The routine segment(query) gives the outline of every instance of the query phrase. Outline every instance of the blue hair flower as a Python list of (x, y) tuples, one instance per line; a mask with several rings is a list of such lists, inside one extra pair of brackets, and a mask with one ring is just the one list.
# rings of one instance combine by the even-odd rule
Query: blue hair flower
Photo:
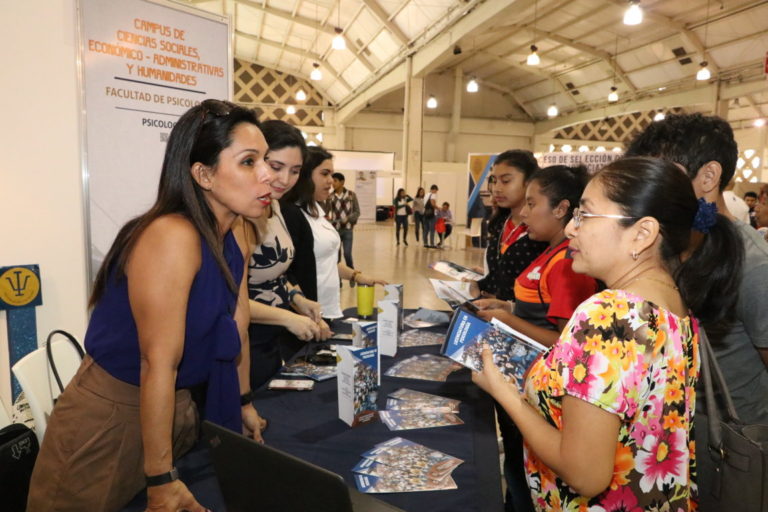
[(698, 198), (698, 209), (694, 219), (692, 227), (703, 234), (707, 234), (716, 223), (717, 219), (717, 208), (715, 202), (708, 202), (703, 198)]

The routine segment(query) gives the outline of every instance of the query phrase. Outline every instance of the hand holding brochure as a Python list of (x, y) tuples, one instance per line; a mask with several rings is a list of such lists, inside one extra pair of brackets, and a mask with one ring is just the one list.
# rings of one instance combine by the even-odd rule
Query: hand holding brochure
[(475, 371), (482, 371), (482, 343), (488, 344), (492, 352), (494, 362), (504, 375), (515, 379), (521, 390), (523, 386), (525, 372), (539, 355), (546, 351), (546, 347), (495, 319), (489, 323), (460, 307), (455, 312), (441, 353), (459, 363)]

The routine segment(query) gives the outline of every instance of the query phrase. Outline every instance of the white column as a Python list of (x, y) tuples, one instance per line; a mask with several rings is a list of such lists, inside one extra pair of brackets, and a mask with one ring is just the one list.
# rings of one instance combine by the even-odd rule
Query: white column
[(403, 118), (403, 167), (405, 182), (405, 189), (413, 195), (421, 183), (422, 175), (422, 161), (424, 94), (424, 79), (412, 77), (412, 57), (407, 58), (407, 69), (405, 85), (405, 110)]
[(446, 153), (445, 157), (447, 161), (453, 162), (458, 161), (457, 148), (457, 140), (459, 135), (461, 118), (462, 103), (463, 71), (461, 67), (456, 67), (454, 75), (454, 91), (452, 109), (451, 127), (448, 136), (446, 148)]

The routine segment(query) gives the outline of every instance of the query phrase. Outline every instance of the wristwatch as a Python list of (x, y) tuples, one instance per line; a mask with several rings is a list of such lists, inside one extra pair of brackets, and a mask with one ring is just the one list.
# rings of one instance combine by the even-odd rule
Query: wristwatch
[(149, 487), (164, 485), (172, 482), (178, 480), (179, 476), (177, 468), (173, 467), (170, 471), (159, 475), (150, 476), (146, 476), (146, 486)]

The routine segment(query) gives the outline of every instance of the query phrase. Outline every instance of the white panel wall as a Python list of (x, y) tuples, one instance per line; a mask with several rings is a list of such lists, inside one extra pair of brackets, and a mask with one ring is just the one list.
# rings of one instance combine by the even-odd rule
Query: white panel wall
[[(44, 14), (37, 3), (3, 0), (0, 4), (0, 42), (3, 71), (0, 75), (0, 104), (3, 120), (0, 129), (3, 157), (0, 161), (0, 266), (38, 263), (41, 269), (43, 304), (37, 308), (38, 339), (43, 341), (48, 332), (56, 328), (68, 330), (82, 340), (87, 320), (86, 260), (81, 172), (76, 58), (77, 54), (75, 0), (61, 0), (46, 2)], [(6, 315), (0, 311), (0, 395), (6, 404), (10, 402)]]

